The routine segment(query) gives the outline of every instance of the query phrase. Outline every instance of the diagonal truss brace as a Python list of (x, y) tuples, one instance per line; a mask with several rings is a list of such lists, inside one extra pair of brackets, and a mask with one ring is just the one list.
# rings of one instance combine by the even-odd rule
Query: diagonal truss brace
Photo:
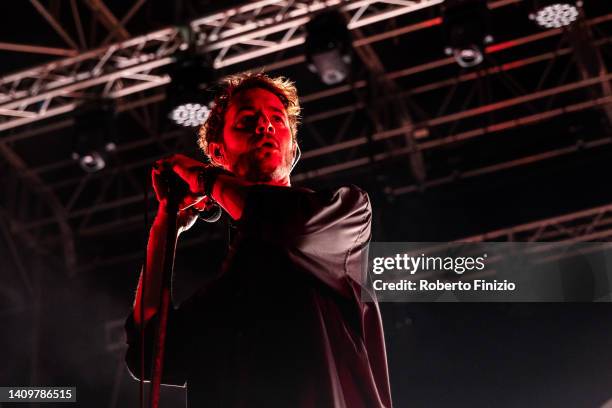
[(171, 28), (152, 33), (144, 36), (88, 52), (75, 57), (61, 60), (5, 77), (0, 79), (0, 131), (13, 128), (71, 111), (84, 100), (83, 91), (110, 98), (117, 98), (164, 84), (170, 82), (170, 77), (153, 73), (155, 69), (173, 63), (172, 55), (185, 43), (177, 29)]
[(191, 27), (196, 36), (196, 43), (204, 52), (215, 52), (214, 67), (218, 69), (299, 45), (305, 41), (304, 27), (314, 13), (333, 8), (339, 8), (349, 16), (348, 29), (354, 29), (379, 22), (441, 3), (444, 0), (364, 0), (360, 1), (338, 0), (315, 1), (309, 0), (262, 0), (192, 21)]

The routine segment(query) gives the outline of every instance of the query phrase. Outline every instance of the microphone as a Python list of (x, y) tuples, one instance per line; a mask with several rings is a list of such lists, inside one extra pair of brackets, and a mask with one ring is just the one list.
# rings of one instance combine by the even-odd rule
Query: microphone
[(208, 223), (215, 223), (221, 218), (222, 214), (222, 209), (218, 204), (214, 203), (213, 205), (198, 212), (198, 217), (199, 219)]
[[(171, 195), (178, 200), (178, 197), (188, 194), (189, 189), (187, 183), (183, 180), (166, 165), (162, 172), (167, 184), (169, 197)], [(215, 223), (222, 217), (222, 208), (216, 203), (213, 204), (202, 210), (193, 209), (198, 212), (197, 217), (202, 220), (209, 223)], [(156, 163), (153, 168), (158, 168)]]

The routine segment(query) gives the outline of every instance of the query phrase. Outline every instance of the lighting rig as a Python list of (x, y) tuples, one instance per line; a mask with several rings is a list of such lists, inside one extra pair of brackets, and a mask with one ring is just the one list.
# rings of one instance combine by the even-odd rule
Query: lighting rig
[(489, 19), (489, 11), (486, 1), (480, 0), (447, 0), (442, 7), (444, 33), (447, 45), (445, 49), (446, 54), (453, 57), (459, 66), (466, 68), (477, 66), (484, 60), (484, 49), (485, 45), (494, 42), (488, 26)]
[(582, 1), (565, 1), (543, 0), (533, 0), (532, 11), (529, 15), (529, 18), (537, 23), (540, 27), (548, 29), (565, 27), (570, 25), (575, 21), (576, 21), (580, 13), (579, 8), (582, 7)]
[(73, 148), (72, 157), (85, 172), (92, 173), (97, 172), (105, 168), (109, 156), (116, 148), (116, 132), (115, 123), (116, 111), (114, 101), (104, 99), (102, 100), (95, 100), (83, 105), (77, 112), (75, 116), (75, 124), (73, 128)]
[(210, 113), (211, 96), (205, 90), (215, 81), (214, 72), (204, 53), (198, 53), (190, 45), (178, 53), (175, 64), (170, 67), (169, 74), (172, 80), (166, 90), (168, 119), (177, 126), (190, 127), (197, 127), (204, 123)]
[(334, 85), (343, 82), (350, 74), (352, 58), (352, 39), (345, 18), (336, 10), (321, 13), (313, 17), (306, 25), (306, 33), (305, 52), (309, 70), (317, 74), (323, 83), (327, 85)]

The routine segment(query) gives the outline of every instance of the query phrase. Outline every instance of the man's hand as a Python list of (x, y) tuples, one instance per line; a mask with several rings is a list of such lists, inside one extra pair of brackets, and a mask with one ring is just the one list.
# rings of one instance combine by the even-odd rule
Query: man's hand
[(186, 184), (187, 193), (180, 199), (178, 219), (177, 221), (180, 232), (187, 230), (196, 222), (198, 212), (206, 209), (215, 204), (210, 198), (203, 195), (199, 181), (199, 173), (210, 166), (181, 154), (176, 154), (156, 161), (152, 171), (152, 183), (157, 199), (160, 204), (158, 215), (165, 214), (165, 209), (168, 200), (167, 196), (168, 190), (167, 182), (162, 174), (165, 169), (171, 170), (175, 174)]
[(203, 194), (200, 190), (198, 176), (200, 171), (210, 166), (190, 158), (181, 154), (176, 154), (156, 161), (152, 170), (152, 182), (157, 198), (160, 203), (167, 201), (167, 197), (168, 187), (162, 173), (166, 169), (170, 170), (186, 183), (189, 192), (183, 197), (181, 197), (180, 208), (182, 210), (190, 207), (196, 204), (203, 199)]
[[(199, 175), (202, 170), (209, 170), (212, 166), (203, 163), (180, 154), (174, 155), (157, 161), (155, 167), (152, 172), (153, 184), (157, 198), (160, 203), (160, 209), (167, 205), (167, 186), (162, 173), (164, 168), (170, 169), (182, 180), (186, 183), (187, 193), (181, 199), (179, 206), (179, 231), (187, 230), (195, 222), (197, 214), (193, 210), (207, 210), (216, 202), (232, 219), (237, 220), (241, 218), (246, 198), (247, 188), (255, 183), (235, 177), (230, 173), (219, 174), (216, 178), (209, 198), (205, 198)], [(156, 221), (165, 223), (164, 215), (165, 211), (159, 210)]]

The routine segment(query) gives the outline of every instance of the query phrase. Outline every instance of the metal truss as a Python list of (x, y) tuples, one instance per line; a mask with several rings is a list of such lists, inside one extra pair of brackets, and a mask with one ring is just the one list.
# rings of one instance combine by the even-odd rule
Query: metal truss
[[(447, 176), (429, 180), (422, 184), (418, 185), (416, 184), (400, 187), (391, 188), (389, 193), (393, 195), (401, 195), (423, 191), (424, 189), (436, 187), (458, 181), (519, 167), (534, 164), (538, 162), (565, 156), (581, 151), (599, 148), (611, 144), (612, 140), (608, 137), (603, 137), (586, 143), (577, 143), (574, 145), (552, 150), (542, 153), (519, 158), (489, 166), (463, 171), (453, 171)], [(354, 163), (350, 163), (345, 166), (349, 168), (354, 167)], [(608, 99), (605, 103), (612, 104), (612, 99)], [(474, 134), (468, 134), (466, 131), (466, 136), (473, 137)], [(384, 157), (377, 157), (381, 161)], [(477, 134), (480, 132), (473, 132)]]
[[(389, 124), (382, 123), (382, 110), (389, 110), (395, 113), (397, 120), (401, 123), (403, 127), (414, 129), (412, 116), (408, 107), (405, 101), (401, 96), (401, 89), (394, 80), (387, 77), (384, 65), (373, 48), (369, 43), (355, 50), (369, 71), (371, 82), (370, 89), (379, 91), (379, 95), (372, 95), (370, 99), (377, 101), (383, 100), (387, 103), (377, 103), (373, 104), (361, 96), (359, 102), (365, 106), (366, 110), (376, 126), (377, 130), (381, 130), (385, 128), (390, 128)], [(416, 180), (420, 183), (425, 181), (426, 177), (426, 173), (425, 164), (421, 153), (416, 147), (416, 142), (413, 131), (405, 131), (405, 145), (411, 152), (409, 157), (411, 173)], [(363, 39), (364, 37), (359, 27), (353, 31), (357, 39)], [(388, 143), (387, 149), (392, 151), (394, 147)], [(341, 138), (343, 132), (338, 132), (336, 139)], [(372, 137), (367, 140), (372, 143)], [(343, 122), (348, 125), (347, 121)]]
[[(402, 91), (399, 96), (406, 97), (462, 83), (505, 73), (535, 64), (554, 60), (572, 52), (572, 48), (562, 48), (557, 50), (512, 61), (507, 62), (502, 65), (462, 74), (457, 77), (422, 85), (415, 88)], [(386, 73), (386, 79), (394, 80), (453, 64), (452, 58), (444, 58), (392, 72)], [(69, 118), (46, 126), (8, 135), (1, 139), (0, 143), (11, 143), (33, 137), (46, 132), (58, 130), (72, 125), (72, 120)], [(507, 50), (559, 34), (560, 30), (551, 30), (541, 33), (513, 39), (490, 48), (487, 53), (491, 54)], [(319, 113), (314, 113), (305, 118), (304, 122), (309, 123), (355, 111), (364, 107), (362, 102)], [(303, 104), (308, 104), (327, 97), (350, 91), (352, 86), (342, 85), (309, 95), (304, 95), (300, 99)], [(163, 99), (163, 94), (141, 99), (135, 102), (119, 105), (118, 110), (122, 111), (158, 101)], [(37, 167), (32, 170), (38, 174), (50, 170), (71, 165), (73, 160), (67, 159), (51, 165)], [(590, 19), (589, 24), (593, 25), (612, 20), (612, 14)], [(610, 43), (611, 38), (606, 38), (595, 41), (595, 46), (603, 46)], [(363, 88), (367, 85), (365, 80), (353, 83), (352, 88), (357, 89)], [(323, 151), (305, 152), (303, 158), (322, 153)], [(321, 147), (326, 150), (335, 151), (340, 146), (330, 146), (326, 145)], [(174, 136), (183, 133), (179, 131), (173, 131)], [(141, 143), (153, 143), (146, 140)], [(123, 146), (119, 146), (119, 150), (123, 150)], [(142, 145), (139, 143), (134, 147)]]
[[(562, 93), (594, 87), (611, 79), (610, 74), (550, 88), (519, 94), (515, 97), (478, 106), (474, 108), (440, 115), (403, 126), (381, 130), (370, 136), (345, 137), (335, 143), (304, 151), (302, 158), (306, 161), (327, 155), (331, 155), (365, 145), (370, 139), (376, 142), (383, 142), (422, 128), (430, 128), (455, 123), (463, 119), (493, 113), (511, 107), (553, 98)], [(341, 161), (341, 164), (317, 168), (296, 174), (294, 180), (301, 181), (367, 165), (373, 161), (382, 161), (394, 157), (413, 154), (415, 150), (420, 151), (438, 147), (556, 117), (569, 112), (610, 105), (612, 101), (608, 96), (589, 100), (588, 94), (584, 94), (585, 100), (571, 105), (553, 108), (526, 116), (514, 117), (485, 126), (433, 139), (417, 135), (416, 145), (378, 154), (373, 157), (362, 157)], [(68, 220), (80, 220), (77, 234), (84, 233), (95, 226), (87, 224), (93, 214), (140, 202), (140, 193), (111, 201), (101, 198), (93, 203), (77, 207), (73, 205), (86, 184), (101, 177), (109, 180), (122, 174), (132, 178), (130, 171), (145, 166), (159, 157), (155, 156), (129, 163), (109, 174), (77, 177), (48, 185), (51, 190), (75, 187), (69, 203), (64, 204)], [(401, 92), (400, 96), (413, 95), (445, 87), (451, 87), (462, 82), (474, 81), (487, 76), (498, 76), (537, 63), (549, 63), (561, 57), (571, 55), (571, 48), (560, 48), (555, 51), (508, 62), (502, 65), (463, 74), (457, 77), (418, 86)], [(443, 179), (428, 180), (420, 185), (393, 188), (393, 194), (403, 194), (438, 185), (455, 180), (459, 177), (470, 177), (505, 168), (545, 159), (554, 155), (549, 154), (519, 159), (485, 169), (474, 169), (460, 174), (454, 173)], [(340, 107), (334, 110), (311, 115), (305, 118), (305, 124), (314, 125), (317, 121), (335, 116), (350, 119), (350, 114), (365, 107), (357, 105)], [(444, 59), (385, 74), (391, 78), (395, 79), (451, 63)], [(34, 219), (20, 227), (29, 230), (47, 225), (54, 222), (53, 218)], [(151, 138), (118, 147), (119, 151), (125, 151), (155, 142)], [(31, 169), (35, 175), (51, 169), (57, 169), (59, 165), (72, 165), (70, 159), (54, 165)], [(3, 142), (10, 142), (37, 135), (31, 131), (9, 136)], [(534, 36), (510, 40), (511, 45), (524, 43), (544, 37), (541, 33)], [(301, 98), (309, 103), (327, 95), (313, 94)], [(165, 140), (184, 133), (176, 131), (171, 134), (161, 135), (160, 139)], [(600, 46), (608, 43), (611, 39), (601, 39), (594, 43)], [(341, 87), (329, 89), (333, 92), (346, 91)], [(571, 152), (561, 149), (561, 154)], [(358, 83), (355, 87), (366, 86)]]
[[(305, 151), (302, 157), (307, 169), (293, 177), (298, 182), (372, 164), (399, 156), (411, 158), (415, 153), (521, 126), (525, 126), (574, 111), (611, 106), (611, 96), (592, 97), (581, 93), (581, 100), (569, 105), (553, 107), (550, 102), (559, 94), (596, 88), (610, 83), (611, 74), (605, 73), (545, 89), (518, 90), (512, 98), (481, 103), (472, 108), (449, 113), (442, 109), (437, 114), (415, 119), (410, 105), (405, 106), (407, 122), (399, 126), (386, 126), (369, 135), (339, 134), (333, 143), (326, 142)], [(42, 186), (44, 172), (75, 164), (69, 159), (32, 169), (26, 168), (24, 164), (14, 167), (23, 173), (40, 177), (31, 183), (49, 194), (69, 190), (68, 199), (45, 201), (54, 203), (53, 215), (45, 212), (16, 223), (9, 219), (11, 231), (20, 234), (34, 234), (54, 224), (79, 237), (92, 237), (120, 227), (130, 228), (141, 223), (143, 217), (131, 211), (143, 200), (143, 193), (133, 172), (148, 165), (158, 156), (118, 165), (112, 171), (53, 182)], [(160, 85), (153, 78), (165, 78), (158, 73), (132, 74), (131, 83), (123, 76), (150, 64), (152, 70), (171, 62), (173, 53), (185, 43), (174, 28), (151, 34), (151, 42), (140, 49), (134, 40), (88, 53), (90, 59), (81, 59), (87, 54), (62, 61), (79, 60), (84, 72), (98, 62), (102, 51), (107, 52), (106, 62), (100, 65), (100, 75), (94, 79), (85, 75), (80, 80), (71, 82), (69, 66), (57, 61), (50, 71), (63, 69), (63, 74), (40, 82), (38, 94), (22, 99), (40, 98), (38, 104), (51, 94), (59, 102), (72, 100), (74, 104), (96, 85), (104, 89), (106, 82), (100, 77), (116, 75), (118, 85), (110, 88), (109, 97), (128, 96), (139, 85), (145, 89)], [(537, 63), (550, 64), (561, 57), (569, 59), (574, 49), (568, 47), (499, 64), (403, 90), (390, 85), (392, 92), (381, 97), (391, 102), (447, 87), (451, 96), (456, 84), (474, 82), (487, 77), (510, 81), (509, 72)], [(464, 178), (472, 177), (568, 154), (581, 149), (597, 148), (610, 142), (603, 137), (580, 146), (571, 146), (482, 168), (453, 173), (441, 178), (417, 181), (414, 185), (391, 188), (391, 194), (407, 194)], [(548, 109), (539, 109), (532, 114), (515, 117), (507, 115), (496, 122), (460, 132), (446, 132), (443, 138), (431, 138), (418, 130), (453, 125), (467, 118), (503, 112), (510, 107), (522, 106), (541, 101)], [(387, 82), (453, 64), (451, 57), (387, 72), (374, 66), (373, 70)], [(357, 111), (367, 108), (363, 100), (353, 104), (309, 115), (304, 121), (305, 125), (314, 127), (317, 122), (333, 117), (344, 123), (351, 121)], [(486, 50), (489, 57), (507, 50), (561, 34), (561, 30), (548, 30), (491, 46)], [(70, 126), (73, 120), (68, 118), (59, 122), (17, 133), (6, 134), (0, 141), (0, 148), (8, 148), (12, 142), (29, 138), (54, 129)], [(352, 154), (357, 148), (371, 142), (384, 143), (404, 139), (403, 147), (366, 157)], [(149, 137), (118, 146), (119, 153), (162, 141), (170, 141), (187, 134), (182, 131), (173, 131), (153, 138)], [(342, 85), (300, 98), (304, 104), (367, 86), (367, 81), (358, 81), (351, 86)], [(127, 102), (121, 100), (120, 109), (127, 110), (159, 101), (164, 96), (159, 94)], [(79, 199), (89, 184), (105, 179), (97, 197), (86, 202)], [(116, 181), (132, 187), (123, 191), (123, 196), (109, 198), (110, 184)], [(27, 82), (33, 83), (37, 77), (33, 74), (12, 93), (28, 92)], [(320, 166), (316, 160), (327, 156), (334, 158), (338, 165)], [(587, 24), (592, 26), (612, 19), (611, 14), (590, 19)], [(363, 47), (384, 36), (378, 35), (355, 40)], [(609, 44), (611, 38), (593, 40), (593, 46), (600, 47)], [(409, 134), (414, 137), (413, 143), (404, 140)], [(38, 118), (16, 118), (35, 122)], [(67, 96), (61, 93), (66, 88), (70, 90)], [(93, 85), (89, 81), (101, 81)], [(8, 98), (8, 92), (0, 95)]]
[[(417, 148), (421, 151), (459, 142), (493, 133), (531, 124), (571, 112), (612, 104), (612, 97), (603, 97), (598, 99), (568, 105), (531, 115), (515, 118), (487, 126), (451, 135), (441, 139), (429, 140), (417, 139)], [(459, 173), (455, 172), (444, 178), (428, 180), (414, 185), (394, 188), (390, 193), (398, 195), (420, 191), (424, 188), (431, 188), (461, 179), (465, 179), (561, 156), (581, 150), (600, 147), (611, 142), (608, 137), (597, 140), (544, 153)], [(380, 162), (395, 157), (406, 156), (412, 154), (412, 147), (408, 146), (404, 148), (377, 154), (373, 157), (361, 157), (335, 165), (323, 167), (313, 170), (299, 173), (292, 177), (294, 181), (298, 182), (318, 177), (325, 176), (350, 169), (369, 165), (371, 161)], [(90, 221), (92, 214), (106, 212), (124, 206), (141, 202), (143, 196), (139, 193), (134, 195), (101, 203), (101, 199), (97, 199), (95, 203), (78, 208), (67, 207), (66, 216), (68, 220), (80, 220), (80, 227), (75, 233), (80, 234), (91, 233), (90, 226), (82, 220)], [(119, 170), (126, 172), (149, 164), (158, 156), (147, 158), (130, 164), (109, 174), (99, 175), (91, 175), (87, 178), (78, 177), (73, 180), (65, 180), (50, 187), (58, 188), (77, 183), (73, 195), (77, 197), (85, 184), (95, 179), (104, 178), (108, 184), (119, 175)], [(305, 160), (321, 155), (328, 154), (366, 144), (369, 138), (361, 137), (343, 142), (324, 148), (308, 151), (303, 154)], [(49, 217), (31, 221), (17, 228), (18, 231), (36, 229), (55, 222), (55, 218)], [(374, 134), (372, 139), (379, 142), (404, 134), (408, 129), (400, 128), (384, 131)], [(526, 102), (529, 98), (513, 98), (497, 105), (497, 110), (520, 102)], [(437, 123), (444, 123), (451, 120), (461, 120), (454, 113), (436, 119)], [(488, 111), (485, 106), (481, 111), (465, 111), (463, 118)], [(581, 81), (574, 84), (574, 89), (578, 88), (577, 84), (587, 84), (594, 85), (598, 83), (595, 79), (587, 82)], [(545, 90), (535, 97), (552, 96), (558, 94)], [(102, 196), (105, 190), (101, 190)]]
[[(595, 107), (604, 107), (612, 104), (612, 97), (601, 97), (554, 109), (497, 123), (455, 134), (449, 135), (441, 139), (419, 141), (416, 147), (419, 151), (459, 142), (476, 137), (538, 122), (568, 113)], [(602, 78), (597, 78), (581, 81), (534, 93), (447, 115), (416, 123), (416, 127), (429, 128), (484, 114), (525, 103), (540, 98), (549, 97), (573, 90), (587, 87), (612, 80), (612, 74), (608, 74)], [(355, 160), (321, 168), (297, 175), (292, 178), (296, 181), (301, 181), (334, 173), (362, 166), (369, 163), (369, 158), (363, 157)], [(349, 149), (364, 145), (368, 142), (368, 137), (358, 137), (335, 144), (308, 151), (303, 154), (303, 158), (307, 159), (322, 155)], [(395, 137), (415, 129), (415, 125), (406, 126), (379, 132), (372, 136), (372, 140), (379, 141)], [(375, 161), (382, 161), (391, 157), (410, 154), (414, 148), (407, 147), (390, 153), (377, 154), (374, 158)], [(423, 185), (434, 185), (431, 180)]]
[(304, 27), (314, 13), (327, 9), (338, 8), (348, 15), (348, 29), (354, 29), (379, 22), (439, 4), (444, 0), (363, 0), (359, 1), (339, 0), (260, 0), (193, 21), (190, 26), (197, 37), (197, 43), (203, 51), (214, 52), (214, 68), (221, 68), (287, 49), (304, 43), (305, 39)]
[(488, 241), (503, 242), (522, 242), (555, 241), (571, 243), (593, 241), (610, 241), (612, 237), (612, 204), (606, 205), (546, 219), (497, 230), (461, 239), (460, 242), (484, 242)]
[[(176, 27), (152, 33), (14, 74), (0, 79), (0, 132), (72, 111), (82, 102), (93, 95), (111, 98), (118, 98), (169, 83), (170, 77), (153, 71), (173, 62), (172, 55), (179, 49), (185, 48), (188, 44)], [(296, 1), (262, 0), (193, 21), (191, 25), (197, 36), (202, 51), (216, 54), (216, 67), (223, 67), (301, 44), (303, 40), (302, 26), (312, 14), (325, 8), (337, 7), (350, 15), (349, 28), (358, 28), (441, 3), (443, 0), (342, 1), (338, 0), (318, 1)], [(88, 4), (103, 15), (107, 26), (118, 32), (123, 32), (114, 18), (103, 12), (99, 1), (90, 0)], [(387, 37), (379, 34), (371, 38), (366, 38), (356, 41), (358, 47)], [(489, 7), (498, 7), (518, 1), (506, 0), (494, 3)], [(427, 24), (421, 24), (412, 29), (418, 29), (440, 23), (439, 18)], [(276, 42), (268, 38), (284, 31)], [(550, 30), (550, 34), (559, 34), (561, 30)]]
[(117, 98), (169, 83), (170, 77), (152, 72), (173, 62), (173, 54), (185, 43), (177, 29), (171, 28), (152, 33), (117, 44), (84, 53), (78, 56), (61, 60), (1, 78), (0, 83), (0, 131), (6, 130), (72, 111), (82, 102), (94, 97)]
[[(600, 76), (604, 76), (608, 73), (604, 59), (600, 49), (594, 45), (592, 29), (582, 20), (578, 20), (569, 30), (569, 36), (581, 77), (586, 78)], [(612, 96), (612, 87), (609, 81), (604, 81), (601, 85), (601, 92), (593, 92), (595, 98), (600, 95), (607, 96)], [(607, 117), (610, 124), (612, 124), (612, 106), (606, 106), (603, 110)]]
[[(174, 62), (172, 56), (177, 50), (186, 48), (189, 44), (176, 27), (152, 33), (14, 74), (0, 79), (0, 132), (72, 111), (89, 95), (118, 98), (168, 83), (170, 79), (167, 75), (157, 74), (152, 71)], [(356, 28), (375, 23), (440, 3), (442, 0), (335, 1), (295, 1), (265, 0), (251, 3), (193, 21), (191, 26), (197, 37), (201, 51), (216, 54), (215, 67), (220, 68), (301, 44), (304, 40), (303, 25), (313, 14), (326, 8), (339, 7), (350, 15), (349, 28)], [(99, 0), (88, 0), (87, 4), (99, 14), (102, 22), (114, 33), (122, 33), (125, 37), (125, 31)], [(279, 40), (271, 40), (276, 36), (280, 36)]]

